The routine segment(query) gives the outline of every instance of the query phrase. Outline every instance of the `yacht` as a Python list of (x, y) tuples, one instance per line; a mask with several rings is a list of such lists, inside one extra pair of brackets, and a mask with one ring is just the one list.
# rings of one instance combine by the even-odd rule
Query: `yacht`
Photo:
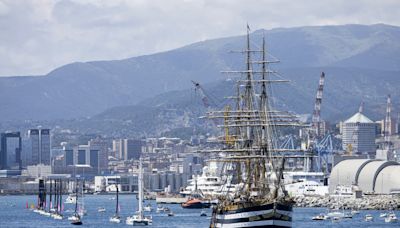
[(290, 195), (295, 196), (324, 196), (329, 194), (328, 186), (324, 184), (325, 182), (325, 174), (321, 172), (313, 172), (295, 171), (290, 172), (284, 172), (284, 176), (285, 190), (287, 190)]

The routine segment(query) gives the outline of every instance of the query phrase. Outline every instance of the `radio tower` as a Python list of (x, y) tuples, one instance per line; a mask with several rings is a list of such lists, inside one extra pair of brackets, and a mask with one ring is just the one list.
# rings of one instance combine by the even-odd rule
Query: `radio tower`
[(318, 137), (322, 135), (323, 133), (322, 125), (321, 120), (320, 114), (322, 99), (323, 90), (325, 78), (325, 76), (324, 72), (322, 72), (320, 78), (318, 87), (316, 97), (313, 114), (312, 119), (312, 131), (313, 131), (315, 136)]

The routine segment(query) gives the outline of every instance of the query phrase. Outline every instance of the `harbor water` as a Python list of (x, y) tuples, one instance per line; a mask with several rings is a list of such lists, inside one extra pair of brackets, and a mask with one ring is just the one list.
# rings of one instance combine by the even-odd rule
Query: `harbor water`
[[(33, 212), (32, 210), (26, 209), (26, 203), (30, 205), (37, 202), (36, 196), (0, 196), (0, 227), (32, 227), (36, 228), (53, 227), (72, 227), (71, 223), (65, 218), (73, 213), (74, 205), (70, 204), (64, 204), (64, 220), (56, 220)], [(126, 227), (125, 220), (126, 217), (133, 214), (137, 209), (136, 195), (120, 195), (120, 214), (124, 221), (119, 224), (113, 224), (109, 223), (109, 218), (115, 213), (115, 200), (113, 195), (87, 195), (84, 200), (88, 215), (83, 217), (83, 227)], [(384, 218), (379, 218), (379, 214), (383, 211), (360, 211), (360, 214), (354, 216), (353, 219), (346, 219), (335, 222), (330, 220), (322, 221), (312, 221), (311, 218), (316, 215), (326, 212), (326, 208), (295, 208), (293, 218), (293, 227), (349, 227), (400, 227), (400, 222), (394, 223), (385, 223)], [(208, 217), (200, 217), (201, 209), (182, 209), (180, 205), (162, 205), (170, 208), (174, 212), (175, 216), (169, 218), (165, 212), (159, 213), (156, 212), (156, 204), (154, 200), (152, 201), (146, 201), (144, 205), (150, 203), (153, 207), (153, 212), (147, 213), (153, 215), (153, 225), (149, 227), (181, 227), (183, 228), (208, 227), (210, 221), (211, 209), (207, 210)], [(368, 222), (364, 221), (364, 215), (369, 214), (374, 216), (374, 221)], [(98, 212), (99, 207), (103, 207), (107, 210), (104, 212)], [(400, 216), (400, 212), (396, 212), (397, 216)], [(63, 196), (64, 200), (67, 197)]]

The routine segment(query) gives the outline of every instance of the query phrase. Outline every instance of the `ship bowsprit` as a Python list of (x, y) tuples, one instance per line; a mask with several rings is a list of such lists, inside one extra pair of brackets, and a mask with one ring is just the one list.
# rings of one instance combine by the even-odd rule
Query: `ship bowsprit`
[(279, 202), (273, 202), (260, 205), (249, 205), (247, 202), (246, 205), (235, 205), (234, 208), (230, 207), (222, 210), (217, 208), (213, 209), (213, 215), (210, 227), (214, 228), (247, 227), (292, 227), (292, 205), (288, 204), (283, 204)]

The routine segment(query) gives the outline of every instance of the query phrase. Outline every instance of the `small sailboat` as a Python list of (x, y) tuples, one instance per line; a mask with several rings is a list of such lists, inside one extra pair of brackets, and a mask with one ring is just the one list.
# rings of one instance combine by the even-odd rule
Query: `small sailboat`
[(150, 216), (146, 216), (144, 215), (143, 206), (143, 187), (144, 189), (143, 178), (142, 159), (140, 159), (139, 166), (139, 176), (138, 180), (139, 188), (138, 205), (139, 209), (136, 214), (135, 214), (131, 216), (127, 217), (126, 222), (127, 225), (151, 225), (152, 223), (152, 217)]
[[(81, 225), (83, 224), (81, 220), (81, 217), (78, 212), (78, 194), (76, 194), (75, 209), (73, 216), (69, 217), (68, 220), (70, 220), (72, 225)], [(76, 193), (78, 193), (78, 184), (76, 181)]]
[(116, 207), (115, 214), (111, 217), (110, 217), (109, 221), (113, 223), (120, 223), (121, 221), (121, 219), (119, 215), (119, 191), (118, 184), (116, 184)]
[(389, 213), (385, 219), (385, 222), (388, 223), (393, 223), (398, 221), (396, 214), (394, 212), (390, 212), (392, 213)]
[(368, 222), (371, 221), (373, 221), (373, 216), (371, 214), (367, 214), (367, 216), (366, 214), (364, 220)]

